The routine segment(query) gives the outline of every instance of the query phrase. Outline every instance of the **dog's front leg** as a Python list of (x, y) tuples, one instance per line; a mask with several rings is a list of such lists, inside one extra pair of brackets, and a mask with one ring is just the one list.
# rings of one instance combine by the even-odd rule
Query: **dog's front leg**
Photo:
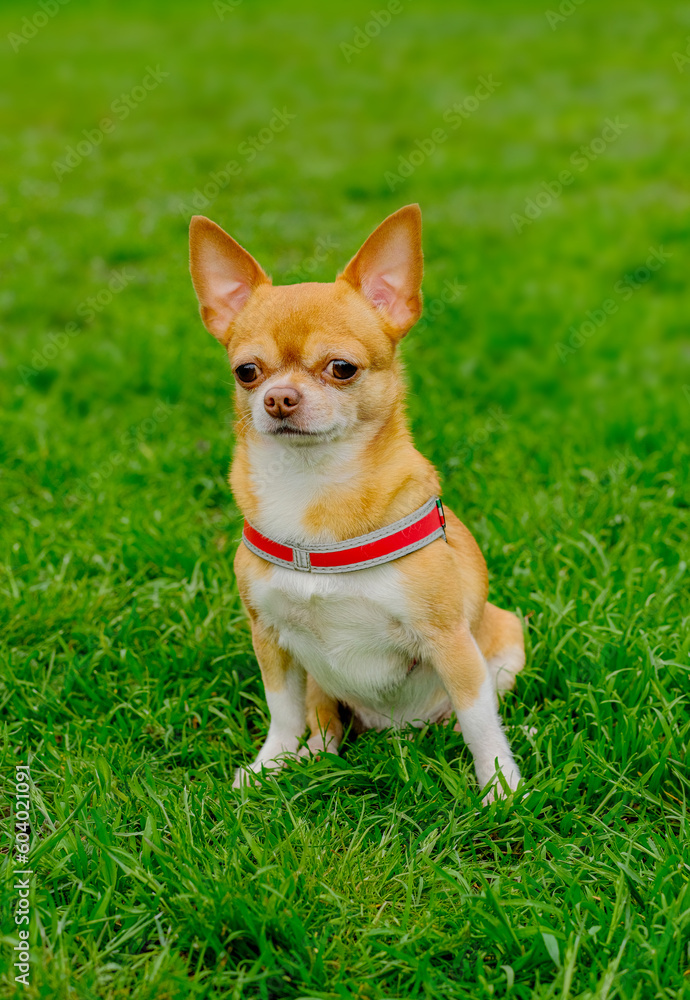
[(240, 768), (235, 775), (233, 787), (241, 787), (249, 782), (253, 773), (259, 773), (262, 768), (273, 769), (283, 763), (284, 756), (295, 753), (306, 726), (305, 699), (305, 672), (294, 660), (289, 653), (280, 647), (271, 631), (254, 618), (251, 623), (254, 649), (260, 666), (271, 720), (267, 737), (256, 758), (247, 768)]
[(434, 640), (434, 666), (450, 698), (464, 738), (473, 756), (478, 781), (481, 789), (492, 783), (484, 799), (485, 805), (503, 794), (503, 790), (496, 778), (497, 770), (501, 772), (509, 787), (514, 790), (520, 779), (520, 774), (503, 731), (497, 709), (494, 682), (485, 660), (468, 628), (445, 632)]

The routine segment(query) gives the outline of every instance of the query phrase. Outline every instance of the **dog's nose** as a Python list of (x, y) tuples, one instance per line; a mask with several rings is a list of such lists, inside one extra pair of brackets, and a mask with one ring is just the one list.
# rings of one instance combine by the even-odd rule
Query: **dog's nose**
[(298, 406), (302, 397), (300, 392), (295, 388), (291, 386), (276, 386), (268, 391), (264, 397), (264, 406), (268, 414), (277, 419), (281, 419), (293, 413)]

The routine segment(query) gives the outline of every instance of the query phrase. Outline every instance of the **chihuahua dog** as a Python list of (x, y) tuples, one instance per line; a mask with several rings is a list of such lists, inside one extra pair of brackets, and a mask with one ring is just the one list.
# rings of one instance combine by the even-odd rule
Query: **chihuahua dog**
[(410, 204), (386, 218), (332, 283), (309, 282), (276, 287), (254, 258), (212, 221), (195, 215), (190, 226), (190, 270), (205, 327), (226, 348), (236, 383), (236, 443), (229, 482), (246, 524), (234, 565), (241, 598), (247, 610), (271, 719), (267, 736), (254, 762), (236, 772), (235, 787), (299, 754), (337, 752), (344, 733), (338, 705), (348, 706), (360, 727), (377, 729), (446, 720), (453, 715), (473, 756), (477, 778), (487, 801), (517, 786), (520, 776), (498, 716), (498, 694), (511, 688), (525, 661), (522, 625), (517, 616), (488, 602), (487, 565), (471, 533), (451, 511), (442, 509), (437, 471), (414, 447), (404, 416), (404, 385), (397, 345), (421, 315), (422, 260), (420, 206)]

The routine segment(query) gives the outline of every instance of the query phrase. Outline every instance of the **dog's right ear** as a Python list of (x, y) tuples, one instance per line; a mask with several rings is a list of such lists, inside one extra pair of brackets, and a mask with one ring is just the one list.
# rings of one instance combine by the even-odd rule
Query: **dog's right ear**
[(193, 285), (199, 302), (202, 320), (207, 330), (224, 345), (227, 341), (230, 328), (257, 285), (271, 283), (269, 278), (254, 258), (216, 224), (204, 216), (193, 216), (190, 225), (190, 268)]

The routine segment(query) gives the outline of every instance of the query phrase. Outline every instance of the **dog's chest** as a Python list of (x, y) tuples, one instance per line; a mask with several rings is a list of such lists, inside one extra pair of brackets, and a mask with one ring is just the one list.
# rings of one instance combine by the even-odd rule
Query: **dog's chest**
[(398, 714), (408, 700), (417, 701), (419, 693), (414, 691), (424, 671), (410, 671), (415, 659), (422, 656), (421, 641), (409, 624), (410, 614), (401, 573), (395, 566), (387, 565), (351, 573), (315, 575), (274, 567), (269, 575), (255, 580), (251, 588), (251, 599), (263, 622), (277, 632), (280, 645), (289, 650), (327, 693), (347, 703), (363, 704), (385, 715)]

